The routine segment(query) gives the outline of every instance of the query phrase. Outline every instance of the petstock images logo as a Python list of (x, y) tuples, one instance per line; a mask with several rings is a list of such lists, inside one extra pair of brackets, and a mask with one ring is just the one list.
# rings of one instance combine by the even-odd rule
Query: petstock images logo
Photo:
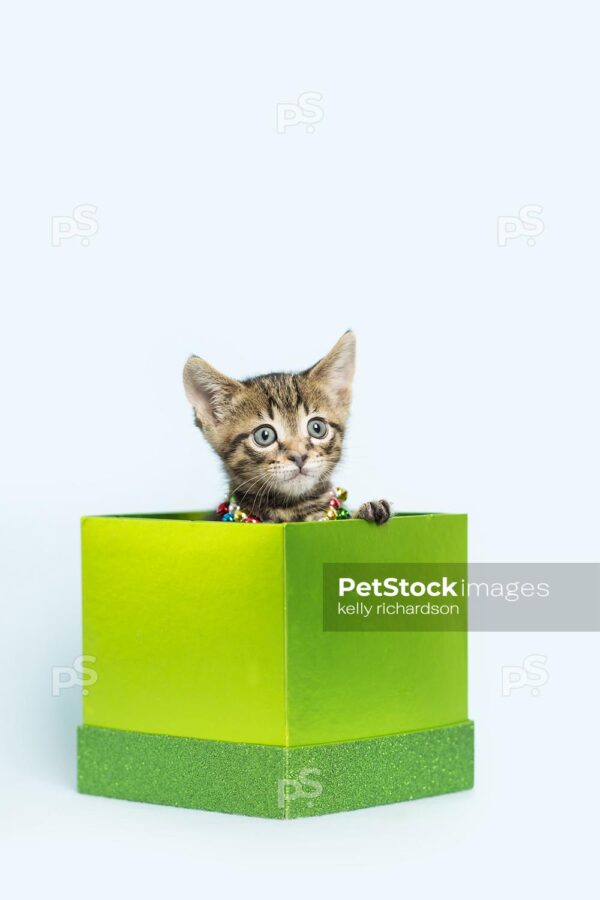
[(600, 565), (592, 563), (578, 564), (528, 563), (470, 564), (463, 563), (359, 564), (332, 563), (323, 565), (323, 626), (325, 631), (595, 631), (600, 630)]

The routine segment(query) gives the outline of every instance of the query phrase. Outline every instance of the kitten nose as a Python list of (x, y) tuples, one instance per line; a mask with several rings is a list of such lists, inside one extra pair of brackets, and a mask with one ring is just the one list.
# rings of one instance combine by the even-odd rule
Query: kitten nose
[(288, 459), (296, 464), (300, 470), (301, 470), (304, 463), (308, 457), (308, 454), (292, 453), (288, 455)]

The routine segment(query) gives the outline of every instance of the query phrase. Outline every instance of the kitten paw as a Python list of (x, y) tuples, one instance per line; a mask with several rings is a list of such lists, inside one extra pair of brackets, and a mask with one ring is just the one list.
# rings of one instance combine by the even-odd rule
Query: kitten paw
[(389, 502), (383, 499), (375, 501), (370, 501), (363, 503), (355, 514), (355, 518), (363, 519), (367, 521), (373, 522), (378, 525), (382, 525), (390, 519), (391, 511)]

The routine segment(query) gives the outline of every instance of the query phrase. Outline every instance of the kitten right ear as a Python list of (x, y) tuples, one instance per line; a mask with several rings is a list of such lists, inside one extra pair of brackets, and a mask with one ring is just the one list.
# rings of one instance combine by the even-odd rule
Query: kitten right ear
[(350, 403), (352, 383), (355, 365), (355, 337), (352, 330), (347, 330), (330, 351), (310, 369), (305, 372), (307, 376), (320, 384), (329, 396), (347, 412)]
[(204, 360), (195, 356), (191, 356), (184, 367), (183, 378), (185, 391), (187, 398), (193, 407), (201, 424), (220, 421), (233, 397), (243, 388), (240, 382), (236, 381), (221, 373)]

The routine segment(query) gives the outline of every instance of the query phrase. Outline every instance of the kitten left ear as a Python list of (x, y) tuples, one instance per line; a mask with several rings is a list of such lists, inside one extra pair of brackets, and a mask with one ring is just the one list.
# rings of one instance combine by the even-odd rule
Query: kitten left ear
[(334, 402), (346, 408), (350, 405), (352, 384), (355, 368), (355, 353), (356, 341), (353, 332), (349, 329), (338, 341), (325, 357), (324, 357), (305, 373), (310, 378), (318, 383)]
[(194, 408), (197, 418), (202, 425), (212, 422), (219, 422), (222, 418), (233, 398), (243, 387), (239, 382), (221, 373), (200, 357), (191, 356), (185, 366), (183, 376), (185, 391), (187, 398)]

